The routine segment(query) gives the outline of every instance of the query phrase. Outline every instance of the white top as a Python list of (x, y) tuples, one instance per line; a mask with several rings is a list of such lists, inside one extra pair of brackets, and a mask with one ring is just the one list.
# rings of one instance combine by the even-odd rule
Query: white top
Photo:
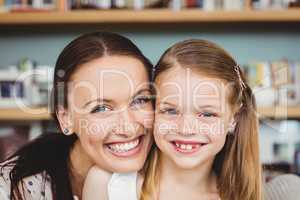
[(120, 174), (118, 173), (114, 173), (109, 181), (108, 186), (108, 196), (109, 200), (138, 200), (137, 193), (137, 172), (132, 172), (134, 173), (124, 173)]

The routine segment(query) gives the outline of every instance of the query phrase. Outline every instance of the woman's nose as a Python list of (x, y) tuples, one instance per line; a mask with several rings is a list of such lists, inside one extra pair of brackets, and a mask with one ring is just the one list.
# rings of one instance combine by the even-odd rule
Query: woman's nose
[(113, 129), (114, 134), (124, 137), (128, 138), (135, 137), (138, 133), (138, 131), (140, 127), (138, 123), (136, 122), (135, 117), (131, 111), (129, 110), (124, 110), (118, 114), (118, 118), (116, 126)]

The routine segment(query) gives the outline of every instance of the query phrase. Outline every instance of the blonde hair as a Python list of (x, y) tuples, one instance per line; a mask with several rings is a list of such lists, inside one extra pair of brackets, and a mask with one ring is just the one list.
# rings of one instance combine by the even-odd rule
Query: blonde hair
[[(217, 176), (217, 186), (221, 200), (262, 200), (261, 184), (262, 180), (261, 173), (261, 167), (259, 155), (258, 130), (258, 120), (256, 114), (256, 103), (252, 91), (245, 81), (245, 77), (232, 57), (222, 48), (211, 42), (203, 40), (187, 40), (178, 43), (169, 48), (162, 56), (155, 68), (155, 81), (170, 68), (174, 67), (176, 63), (181, 67), (189, 67), (199, 72), (233, 83), (231, 93), (229, 96), (229, 101), (232, 106), (237, 108), (234, 116), (237, 122), (234, 134), (228, 134), (223, 149), (217, 154), (213, 164), (213, 169)], [(160, 168), (159, 157), (160, 153), (158, 147), (153, 147), (145, 167), (145, 177), (141, 194), (141, 200), (150, 200), (157, 199), (156, 196), (159, 186)]]

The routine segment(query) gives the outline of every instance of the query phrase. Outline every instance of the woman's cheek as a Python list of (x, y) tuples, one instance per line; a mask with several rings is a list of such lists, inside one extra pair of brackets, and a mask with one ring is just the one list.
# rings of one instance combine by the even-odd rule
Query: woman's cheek
[(154, 118), (154, 114), (153, 110), (141, 110), (139, 111), (135, 111), (134, 115), (135, 121), (139, 123), (140, 124), (142, 124), (144, 128), (148, 129), (152, 129), (153, 128)]
[(152, 129), (153, 127), (154, 119), (154, 115), (153, 111), (152, 113), (148, 112), (150, 113), (146, 113), (143, 117), (143, 123), (142, 123), (144, 127), (148, 129)]
[(88, 143), (93, 143), (97, 142), (102, 141), (106, 138), (107, 134), (110, 132), (112, 123), (111, 120), (103, 119), (97, 119), (89, 117), (85, 117), (80, 120), (78, 124), (80, 125), (78, 126), (79, 132), (79, 137), (80, 137), (86, 141), (90, 142)]

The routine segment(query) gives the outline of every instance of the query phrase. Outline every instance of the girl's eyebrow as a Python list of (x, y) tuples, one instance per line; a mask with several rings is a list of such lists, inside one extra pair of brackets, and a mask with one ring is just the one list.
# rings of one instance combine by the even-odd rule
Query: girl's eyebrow
[(214, 109), (218, 109), (219, 111), (220, 107), (221, 106), (213, 105), (200, 105), (202, 106), (197, 106), (197, 108), (204, 109), (210, 108)]
[(147, 92), (151, 93), (151, 92), (150, 88), (144, 88), (142, 89), (141, 89), (134, 94), (133, 98), (145, 92)]
[(168, 105), (173, 107), (177, 107), (178, 106), (174, 104), (169, 102), (160, 102), (159, 100), (158, 104)]

